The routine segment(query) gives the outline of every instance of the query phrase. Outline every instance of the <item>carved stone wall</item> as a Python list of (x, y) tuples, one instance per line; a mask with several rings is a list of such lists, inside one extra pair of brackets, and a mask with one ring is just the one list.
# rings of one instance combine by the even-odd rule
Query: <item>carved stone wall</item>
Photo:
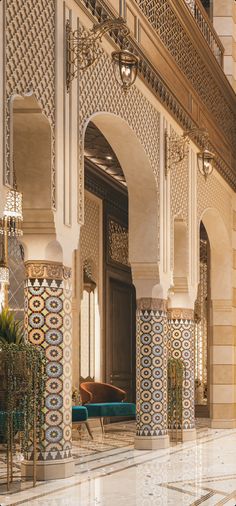
[(93, 114), (101, 112), (107, 112), (115, 114), (125, 120), (136, 134), (142, 145), (149, 159), (159, 187), (158, 179), (159, 171), (159, 155), (160, 133), (160, 114), (149, 102), (134, 85), (126, 96), (115, 79), (110, 59), (104, 52), (96, 64), (80, 74), (78, 95), (79, 105), (80, 166), (79, 181), (79, 221), (83, 223), (83, 132), (87, 121)]
[(180, 68), (183, 73), (188, 79), (201, 98), (203, 102), (208, 109), (214, 116), (217, 122), (223, 130), (226, 137), (235, 149), (236, 143), (236, 122), (235, 111), (232, 110), (229, 104), (225, 99), (218, 84), (204, 63), (199, 53), (191, 41), (189, 35), (182, 25), (176, 14), (174, 9), (168, 0), (135, 0), (144, 13)]
[(222, 218), (230, 236), (231, 236), (232, 224), (232, 199), (230, 194), (227, 190), (214, 175), (214, 174), (209, 177), (206, 182), (198, 170), (197, 181), (197, 210), (198, 222), (200, 222), (201, 217), (205, 209), (214, 208), (218, 210)]
[[(80, 249), (81, 267), (82, 269), (81, 276), (83, 276), (83, 269), (85, 269), (89, 277), (98, 285), (99, 281), (100, 242), (102, 239), (100, 233), (99, 204), (93, 199), (86, 195), (85, 198), (85, 221), (83, 226), (81, 230)], [(83, 286), (83, 283), (80, 285)]]
[(4, 179), (6, 184), (12, 184), (12, 169), (11, 148), (10, 144), (11, 140), (10, 124), (11, 118), (11, 97), (17, 94), (22, 95), (33, 93), (47, 118), (50, 122), (52, 130), (52, 203), (55, 207), (55, 136), (54, 132), (55, 124), (55, 0), (49, 0), (5, 0), (4, 8), (5, 24), (6, 31), (5, 40), (5, 149), (5, 170)]

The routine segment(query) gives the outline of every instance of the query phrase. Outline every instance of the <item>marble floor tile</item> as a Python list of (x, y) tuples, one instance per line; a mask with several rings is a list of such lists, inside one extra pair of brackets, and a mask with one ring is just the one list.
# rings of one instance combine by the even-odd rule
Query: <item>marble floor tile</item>
[[(3, 486), (0, 487), (0, 506), (16, 505), (43, 506), (143, 506), (236, 506), (236, 430), (220, 430), (210, 429), (207, 421), (200, 420), (197, 425), (197, 441), (183, 444), (173, 445), (167, 450), (155, 451), (138, 451), (133, 448), (134, 424), (115, 424), (107, 428), (105, 439), (98, 432), (93, 441), (86, 447), (85, 439), (75, 441), (73, 450), (76, 466), (76, 474), (71, 479), (37, 483), (36, 488), (32, 488), (29, 482), (21, 483), (16, 480), (10, 492), (6, 493)], [(3, 462), (0, 466), (0, 475), (3, 468)], [(16, 461), (16, 479), (18, 470)], [(122, 429), (125, 434), (122, 438)]]

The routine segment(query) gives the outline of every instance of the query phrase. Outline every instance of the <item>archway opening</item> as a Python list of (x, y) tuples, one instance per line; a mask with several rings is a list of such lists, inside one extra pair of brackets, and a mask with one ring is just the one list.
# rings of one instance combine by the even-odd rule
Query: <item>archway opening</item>
[[(204, 213), (202, 217), (201, 234), (202, 241), (208, 241), (202, 244), (204, 249), (202, 253), (202, 259), (208, 247), (207, 258), (205, 258), (205, 266), (202, 264), (202, 283), (205, 293), (202, 298), (202, 302), (205, 307), (205, 322), (203, 331), (207, 337), (208, 342), (205, 346), (207, 357), (207, 373), (205, 370), (205, 379), (203, 382), (203, 392), (201, 395), (208, 407), (208, 412), (210, 416), (212, 426), (217, 427), (226, 426), (227, 421), (227, 417), (233, 418), (232, 411), (231, 400), (226, 400), (224, 395), (222, 399), (222, 389), (232, 390), (234, 382), (234, 374), (233, 369), (234, 361), (233, 348), (227, 348), (227, 342), (233, 342), (232, 331), (232, 265), (229, 259), (232, 258), (232, 247), (227, 228), (217, 209), (209, 208)], [(224, 364), (224, 352), (229, 353), (227, 364)], [(207, 378), (207, 388), (204, 384)]]
[(29, 243), (36, 256), (42, 241), (42, 233), (49, 238), (54, 231), (54, 220), (51, 205), (51, 127), (34, 95), (22, 96), (12, 96), (11, 105), (12, 132), (10, 162), (17, 188), (23, 195), (23, 238), (9, 237), (8, 244), (9, 278), (8, 303), (10, 310), (15, 312), (17, 319), (23, 320), (24, 312), (24, 289), (25, 273), (24, 262)]
[(199, 251), (199, 281), (197, 298), (195, 304), (195, 412), (197, 417), (209, 417), (209, 382), (210, 378), (209, 359), (209, 346), (210, 324), (210, 302), (211, 298), (210, 285), (210, 246), (207, 232), (204, 226), (203, 221), (200, 224)]
[[(157, 196), (156, 183), (152, 168), (143, 147), (132, 130), (124, 120), (111, 114), (102, 113), (92, 117), (86, 128), (84, 136), (85, 196), (85, 221), (81, 231), (80, 248), (81, 295), (80, 334), (82, 337), (82, 328), (87, 320), (87, 343), (80, 337), (80, 370), (92, 371), (88, 364), (93, 365), (93, 377), (86, 378), (80, 373), (80, 381), (87, 379), (103, 380), (127, 391), (127, 400), (135, 401), (135, 325), (136, 297), (132, 277), (131, 264), (157, 263), (158, 253), (157, 233), (158, 229)], [(95, 289), (89, 292), (86, 288), (90, 283)], [(88, 357), (89, 350), (94, 352), (94, 357)], [(87, 355), (87, 367), (84, 361)]]

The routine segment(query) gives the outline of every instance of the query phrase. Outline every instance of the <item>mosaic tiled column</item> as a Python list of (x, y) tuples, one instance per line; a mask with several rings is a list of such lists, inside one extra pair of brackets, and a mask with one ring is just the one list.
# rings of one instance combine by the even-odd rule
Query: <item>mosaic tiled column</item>
[[(25, 310), (25, 320), (28, 339), (33, 345), (39, 345), (45, 350), (46, 362), (45, 407), (44, 437), (42, 450), (38, 456), (37, 471), (38, 479), (47, 479), (68, 477), (74, 474), (73, 460), (71, 454), (71, 377), (72, 373), (71, 362), (72, 358), (71, 311), (72, 288), (71, 283), (71, 269), (63, 267), (61, 263), (43, 262), (26, 262)], [(30, 475), (32, 471), (31, 462), (24, 462), (22, 469), (23, 474)]]
[(137, 374), (136, 395), (137, 417), (137, 431), (135, 441), (135, 447), (138, 449), (153, 449), (164, 448), (169, 445), (169, 438), (167, 434), (167, 324), (166, 301), (158, 299), (148, 298), (142, 298), (137, 301)]
[(190, 309), (177, 309), (173, 308), (168, 310), (169, 339), (170, 341), (168, 348), (170, 353), (173, 358), (182, 360), (184, 372), (183, 387), (183, 404), (182, 408), (183, 430), (183, 438), (185, 441), (195, 439), (196, 435), (195, 424), (195, 413), (194, 390), (194, 312)]

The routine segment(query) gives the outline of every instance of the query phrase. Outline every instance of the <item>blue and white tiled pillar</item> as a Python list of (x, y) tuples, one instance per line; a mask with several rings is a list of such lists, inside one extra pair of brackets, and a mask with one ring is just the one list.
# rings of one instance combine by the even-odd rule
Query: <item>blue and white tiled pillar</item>
[(168, 332), (167, 320), (166, 301), (161, 299), (145, 297), (147, 298), (140, 298), (137, 302), (137, 342), (136, 346), (137, 370), (136, 396), (137, 414), (137, 431), (135, 441), (135, 448), (140, 449), (152, 449), (165, 448), (169, 446), (168, 426), (167, 415), (167, 359), (168, 355), (167, 346), (167, 330)]
[[(26, 262), (25, 307), (25, 325), (29, 342), (42, 347), (46, 356), (46, 375), (43, 437), (42, 448), (38, 455), (37, 462), (37, 479), (50, 479), (68, 477), (74, 474), (74, 465), (71, 453), (71, 440), (72, 436), (71, 421), (72, 343), (72, 333), (71, 304), (72, 292), (71, 269), (65, 267), (60, 263), (45, 261)], [(22, 475), (32, 475), (32, 462), (25, 461), (22, 468)]]

